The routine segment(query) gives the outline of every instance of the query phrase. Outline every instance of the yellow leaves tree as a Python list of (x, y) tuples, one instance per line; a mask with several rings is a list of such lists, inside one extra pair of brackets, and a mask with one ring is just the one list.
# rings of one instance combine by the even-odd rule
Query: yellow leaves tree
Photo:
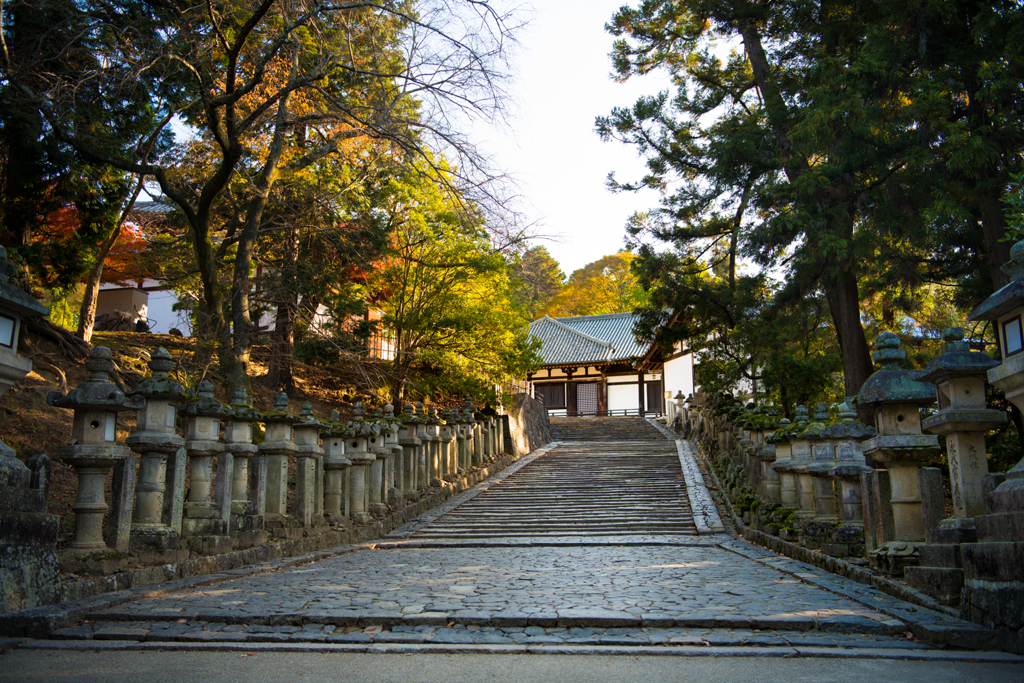
[(560, 292), (551, 299), (543, 313), (552, 317), (569, 317), (629, 312), (648, 305), (648, 297), (629, 266), (637, 256), (624, 251), (606, 256), (573, 272)]

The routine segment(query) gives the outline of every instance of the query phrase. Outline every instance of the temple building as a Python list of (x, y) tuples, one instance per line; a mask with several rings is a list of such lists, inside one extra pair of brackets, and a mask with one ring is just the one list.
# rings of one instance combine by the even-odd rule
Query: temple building
[(693, 392), (693, 356), (678, 345), (668, 357), (658, 348), (639, 342), (633, 332), (636, 316), (629, 312), (602, 315), (554, 318), (547, 316), (530, 323), (530, 334), (541, 341), (542, 367), (527, 376), (535, 397), (542, 401), (551, 415), (588, 416), (621, 415), (662, 415), (665, 411), (665, 400), (681, 391), (685, 397)]

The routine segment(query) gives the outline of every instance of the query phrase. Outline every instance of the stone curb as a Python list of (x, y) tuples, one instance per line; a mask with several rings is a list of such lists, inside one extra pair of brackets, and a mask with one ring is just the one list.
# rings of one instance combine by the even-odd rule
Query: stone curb
[(505, 654), (673, 656), (842, 658), (933, 661), (958, 661), (1023, 664), (1024, 657), (1008, 653), (994, 652), (970, 652), (942, 650), (913, 650), (870, 648), (743, 646), (651, 646), (542, 645), (410, 644), (395, 643), (367, 644), (321, 643), (209, 643), (112, 641), (62, 641), (35, 640), (21, 643), (20, 649), (78, 651), (190, 651), (272, 653), (278, 652), (412, 654)]
[(998, 634), (973, 623), (960, 620), (954, 610), (905, 585), (856, 565), (775, 537), (747, 526), (737, 514), (712, 464), (706, 457), (699, 445), (691, 444), (691, 449), (696, 450), (722, 495), (725, 507), (743, 539), (758, 547), (764, 548), (796, 561), (811, 565), (831, 576), (838, 576), (872, 588), (905, 603), (909, 603), (923, 609), (906, 608), (887, 600), (882, 600), (866, 591), (852, 590), (827, 576), (819, 576), (795, 566), (785, 567), (778, 556), (756, 556), (728, 543), (720, 543), (720, 547), (789, 574), (803, 581), (866, 606), (903, 622), (916, 637), (927, 643), (940, 646), (949, 645), (975, 650), (999, 648)]
[[(146, 615), (145, 622), (175, 622), (183, 619), (194, 622), (272, 626), (334, 625), (339, 627), (406, 626), (484, 625), (500, 627), (585, 628), (691, 628), (781, 630), (799, 632), (838, 633), (872, 633), (878, 635), (898, 635), (906, 630), (905, 624), (895, 619), (870, 623), (864, 619), (853, 619), (848, 622), (819, 620), (807, 617), (745, 617), (711, 616), (680, 617), (662, 616), (639, 616), (628, 613), (596, 611), (588, 614), (586, 610), (568, 610), (562, 613), (538, 614), (463, 612), (433, 612), (405, 615), (399, 612), (369, 612), (352, 610), (326, 615), (267, 615), (190, 612), (153, 612)], [(139, 614), (108, 612), (101, 609), (82, 615), (87, 619), (112, 623), (136, 623), (140, 621)]]
[(74, 624), (90, 613), (101, 611), (128, 601), (211, 584), (235, 578), (269, 572), (375, 546), (366, 542), (377, 539), (526, 457), (533, 453), (520, 456), (507, 455), (467, 475), (462, 479), (369, 525), (343, 531), (330, 531), (307, 538), (269, 543), (256, 547), (159, 566), (134, 569), (108, 576), (83, 579), (61, 588), (67, 599), (57, 604), (0, 614), (0, 637), (45, 637), (54, 630)]

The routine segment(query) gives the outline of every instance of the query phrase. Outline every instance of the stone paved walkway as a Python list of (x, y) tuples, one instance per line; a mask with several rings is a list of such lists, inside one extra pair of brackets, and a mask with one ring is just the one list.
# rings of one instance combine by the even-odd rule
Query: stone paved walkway
[[(78, 642), (214, 643), (334, 644), (338, 646), (492, 646), (497, 648), (591, 646), (637, 647), (722, 646), (762, 647), (793, 655), (801, 648), (880, 648), (907, 652), (947, 641), (950, 633), (978, 635), (978, 628), (949, 616), (911, 605), (864, 586), (705, 528), (699, 536), (689, 519), (696, 467), (684, 478), (678, 459), (692, 458), (689, 449), (666, 439), (660, 446), (648, 441), (642, 446), (604, 442), (589, 448), (578, 442), (545, 449), (380, 542), (311, 563), (226, 580), (207, 586), (154, 594), (92, 614), (85, 623), (55, 632), (48, 644), (37, 641), (35, 647), (60, 647)], [(630, 534), (601, 520), (640, 507), (650, 519), (642, 533)], [(500, 509), (523, 506), (536, 531), (509, 535), (495, 533), (515, 520)], [(654, 462), (661, 477), (675, 477), (669, 484), (651, 481), (646, 499), (641, 483), (622, 489), (622, 481), (644, 482)], [(501, 520), (483, 533), (465, 527), (473, 515)], [(551, 506), (550, 524), (544, 522), (544, 506)], [(667, 503), (683, 495), (676, 509)], [(659, 527), (658, 518), (677, 521)]]

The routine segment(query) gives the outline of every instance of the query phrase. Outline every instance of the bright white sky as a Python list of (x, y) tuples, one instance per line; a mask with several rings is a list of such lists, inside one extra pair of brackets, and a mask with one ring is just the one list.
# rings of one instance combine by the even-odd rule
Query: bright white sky
[(522, 45), (514, 64), (518, 79), (512, 89), (516, 102), (512, 109), (511, 131), (476, 130), (473, 137), (483, 151), (493, 154), (495, 163), (520, 181), (527, 218), (538, 223), (537, 232), (555, 238), (538, 242), (546, 246), (566, 274), (623, 247), (626, 220), (634, 211), (654, 208), (658, 200), (657, 192), (614, 194), (605, 188), (607, 174), (613, 170), (622, 181), (639, 178), (644, 166), (632, 148), (615, 142), (602, 143), (594, 131), (594, 117), (607, 114), (616, 106), (630, 106), (642, 93), (652, 94), (669, 87), (668, 80), (650, 75), (621, 84), (612, 80), (609, 55), (614, 38), (603, 29), (616, 10), (629, 0), (549, 1), (536, 4), (532, 21), (520, 35)]

